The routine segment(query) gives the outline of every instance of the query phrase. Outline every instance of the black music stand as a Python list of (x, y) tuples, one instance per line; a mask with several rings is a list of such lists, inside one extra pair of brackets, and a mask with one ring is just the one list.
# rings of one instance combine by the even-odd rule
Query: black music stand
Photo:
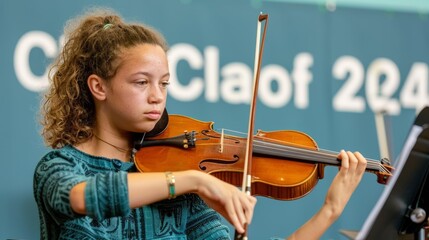
[(393, 175), (386, 186), (380, 198), (366, 220), (361, 230), (354, 239), (360, 240), (397, 239), (424, 239), (424, 229), (428, 223), (426, 213), (429, 213), (429, 181), (427, 181), (429, 170), (429, 109), (427, 107), (420, 112), (413, 125), (400, 155), (395, 164)]

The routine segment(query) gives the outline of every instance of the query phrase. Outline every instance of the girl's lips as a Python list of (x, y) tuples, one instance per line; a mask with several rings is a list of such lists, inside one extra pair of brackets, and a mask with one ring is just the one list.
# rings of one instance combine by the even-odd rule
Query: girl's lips
[(150, 119), (154, 120), (158, 120), (160, 118), (161, 114), (160, 112), (155, 112), (156, 111), (152, 112), (148, 112), (144, 114)]

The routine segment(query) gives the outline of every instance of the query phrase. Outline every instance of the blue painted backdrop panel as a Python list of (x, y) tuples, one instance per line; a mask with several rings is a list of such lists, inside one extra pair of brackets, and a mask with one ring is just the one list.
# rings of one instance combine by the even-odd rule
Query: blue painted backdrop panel
[[(429, 18), (426, 14), (339, 7), (332, 12), (320, 5), (302, 5), (282, 2), (234, 1), (158, 1), (93, 1), (92, 5), (100, 4), (115, 8), (128, 20), (142, 21), (159, 29), (166, 37), (171, 47), (172, 86), (169, 91), (168, 107), (170, 112), (188, 115), (206, 121), (214, 121), (216, 129), (225, 128), (246, 132), (250, 92), (246, 90), (252, 75), (257, 15), (262, 11), (270, 15), (261, 76), (261, 84), (256, 113), (256, 128), (269, 131), (284, 129), (298, 130), (309, 134), (321, 148), (337, 151), (343, 148), (361, 151), (365, 156), (377, 159), (379, 155), (374, 116), (375, 111), (386, 110), (391, 143), (392, 161), (398, 155), (416, 112), (428, 102)], [(0, 238), (37, 239), (39, 234), (37, 209), (32, 196), (32, 171), (40, 157), (47, 151), (39, 134), (38, 113), (40, 95), (47, 84), (46, 69), (59, 50), (62, 29), (67, 19), (74, 16), (90, 5), (85, 1), (17, 1), (0, 1), (0, 20), (2, 24), (0, 43), (0, 100), (0, 141), (3, 171), (0, 175)], [(326, 167), (325, 177), (310, 194), (296, 201), (276, 201), (260, 197), (249, 235), (255, 239), (267, 239), (273, 236), (286, 236), (306, 221), (323, 203), (325, 193), (337, 169), (333, 167)], [(342, 239), (339, 229), (359, 229), (384, 187), (376, 184), (375, 175), (367, 173), (343, 215), (325, 235), (323, 239)], [(195, 83), (200, 88), (191, 89)]]

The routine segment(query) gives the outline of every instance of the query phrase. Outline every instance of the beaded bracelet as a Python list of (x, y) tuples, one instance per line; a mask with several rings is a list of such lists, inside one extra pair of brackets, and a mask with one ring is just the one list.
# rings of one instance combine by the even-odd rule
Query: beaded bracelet
[(167, 172), (165, 173), (168, 187), (169, 195), (168, 194), (168, 199), (174, 199), (176, 197), (175, 190), (175, 177), (172, 172)]

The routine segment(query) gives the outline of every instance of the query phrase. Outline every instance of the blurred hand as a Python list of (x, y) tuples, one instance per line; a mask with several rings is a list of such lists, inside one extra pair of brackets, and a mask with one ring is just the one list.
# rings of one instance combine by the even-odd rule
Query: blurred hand
[(256, 202), (256, 198), (240, 191), (237, 187), (234, 186), (208, 174), (202, 173), (204, 174), (203, 179), (198, 189), (197, 193), (206, 203), (210, 207), (217, 211), (231, 223), (240, 234), (245, 232), (244, 226), (250, 224), (253, 216), (254, 209)]

